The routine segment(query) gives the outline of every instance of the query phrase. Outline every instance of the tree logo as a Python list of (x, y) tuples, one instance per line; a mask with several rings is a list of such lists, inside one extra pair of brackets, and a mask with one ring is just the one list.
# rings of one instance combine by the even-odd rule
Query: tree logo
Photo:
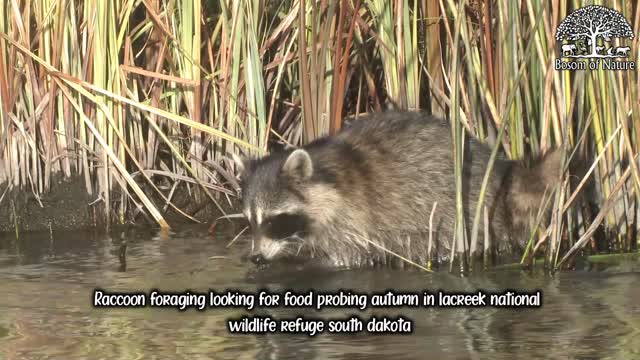
[[(558, 26), (555, 37), (559, 44), (560, 55), (556, 60), (556, 70), (584, 70), (588, 68), (592, 70), (600, 68), (614, 70), (632, 70), (636, 69), (634, 61), (626, 61), (630, 56), (630, 47), (622, 44), (616, 47), (615, 43), (621, 43), (622, 40), (615, 41), (614, 38), (622, 39), (626, 38), (631, 39), (635, 36), (629, 23), (622, 14), (613, 9), (597, 5), (590, 5), (578, 9), (569, 14)], [(577, 59), (587, 59), (581, 62)]]

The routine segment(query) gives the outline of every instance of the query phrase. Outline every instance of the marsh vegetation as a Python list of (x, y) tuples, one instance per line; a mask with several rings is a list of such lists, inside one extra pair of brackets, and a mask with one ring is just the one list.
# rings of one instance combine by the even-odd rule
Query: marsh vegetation
[[(107, 224), (151, 221), (166, 229), (168, 213), (193, 222), (203, 221), (202, 206), (214, 203), (221, 212), (235, 204), (237, 184), (231, 153), (262, 154), (287, 145), (298, 145), (339, 130), (345, 119), (384, 109), (424, 110), (450, 119), (458, 170), (463, 162), (461, 145), (467, 131), (511, 159), (532, 159), (564, 143), (569, 157), (577, 156), (587, 164), (583, 179), (566, 179), (544, 199), (554, 204), (551, 222), (532, 233), (523, 264), (544, 250), (546, 265), (557, 269), (583, 248), (592, 253), (629, 251), (637, 248), (640, 178), (638, 163), (640, 127), (640, 78), (637, 71), (558, 71), (553, 67), (562, 45), (554, 37), (560, 21), (582, 4), (566, 0), (480, 1), (339, 0), (334, 2), (305, 0), (276, 2), (243, 0), (212, 2), (153, 0), (97, 1), (88, 0), (38, 1), (7, 0), (0, 13), (0, 203), (13, 191), (31, 192), (37, 200), (49, 191), (54, 176), (80, 177), (90, 199), (89, 207), (94, 217)], [(461, 257), (475, 251), (475, 235), (483, 228), (483, 210), (479, 205), (472, 224), (465, 224), (459, 210), (456, 237)], [(640, 3), (624, 0), (612, 4), (637, 33), (640, 29)], [(612, 40), (630, 48), (628, 61), (639, 62), (639, 37)], [(595, 186), (586, 203), (575, 201), (591, 180)], [(459, 195), (462, 181), (455, 181)]]

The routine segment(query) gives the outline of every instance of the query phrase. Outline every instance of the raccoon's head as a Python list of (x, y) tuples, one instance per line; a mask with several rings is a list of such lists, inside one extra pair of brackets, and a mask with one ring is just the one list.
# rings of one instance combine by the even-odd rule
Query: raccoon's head
[(307, 212), (308, 206), (308, 190), (314, 171), (313, 162), (308, 152), (301, 149), (271, 155), (261, 159), (244, 159), (234, 156), (234, 160), (241, 176), (242, 192), (242, 211), (249, 223), (253, 234), (252, 250), (250, 258), (252, 262), (260, 265), (277, 259), (290, 258), (300, 255), (300, 251), (305, 251), (305, 243), (311, 240), (311, 219)]

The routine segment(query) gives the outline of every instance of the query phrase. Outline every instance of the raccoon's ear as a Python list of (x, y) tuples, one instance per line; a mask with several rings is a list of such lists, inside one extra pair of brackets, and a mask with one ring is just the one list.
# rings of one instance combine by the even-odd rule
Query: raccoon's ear
[(312, 176), (313, 172), (313, 165), (312, 160), (310, 156), (306, 150), (302, 149), (297, 149), (292, 152), (288, 157), (285, 162), (282, 168), (282, 174), (285, 176), (298, 181), (304, 181), (308, 179)]
[(242, 175), (246, 173), (247, 169), (247, 159), (238, 155), (234, 153), (232, 153), (232, 158), (234, 162), (236, 165), (238, 172), (239, 175)]

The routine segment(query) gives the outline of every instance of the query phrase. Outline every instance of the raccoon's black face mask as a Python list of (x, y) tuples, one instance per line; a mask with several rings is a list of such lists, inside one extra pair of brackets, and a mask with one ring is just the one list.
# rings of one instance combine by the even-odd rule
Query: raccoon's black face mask
[(304, 235), (307, 228), (307, 218), (303, 214), (287, 213), (284, 213), (266, 218), (260, 227), (261, 235), (271, 239), (285, 241), (294, 237)]
[(242, 189), (243, 212), (250, 225), (253, 235), (251, 260), (257, 264), (262, 264), (276, 260), (289, 259), (299, 257), (304, 250), (304, 246), (310, 229), (310, 218), (305, 214), (306, 200), (304, 194), (305, 185), (310, 179), (313, 173), (313, 165), (309, 154), (304, 150), (296, 150), (292, 152), (271, 155), (263, 159), (255, 160), (234, 159), (241, 173)]

